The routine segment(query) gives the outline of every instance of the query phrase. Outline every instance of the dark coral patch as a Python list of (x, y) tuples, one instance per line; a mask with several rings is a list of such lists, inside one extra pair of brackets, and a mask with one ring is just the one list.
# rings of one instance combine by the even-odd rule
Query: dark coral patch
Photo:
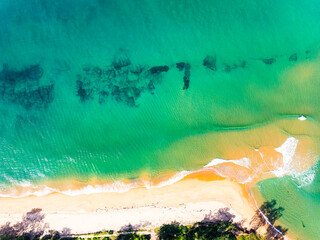
[(0, 96), (2, 100), (21, 105), (27, 109), (38, 109), (47, 107), (54, 99), (54, 84), (46, 85), (39, 84), (44, 72), (42, 67), (38, 64), (35, 65), (31, 65), (21, 70), (12, 70), (6, 65), (3, 66), (3, 69), (0, 73)]
[(290, 54), (289, 61), (297, 61), (298, 58), (296, 53), (291, 55)]
[(208, 56), (210, 55), (206, 56), (204, 60), (203, 61), (203, 66), (204, 66), (214, 71), (218, 70), (217, 69), (217, 63), (216, 56)]
[(263, 63), (268, 64), (266, 65), (270, 65), (273, 64), (275, 62), (275, 58), (268, 58), (266, 59), (261, 59)]

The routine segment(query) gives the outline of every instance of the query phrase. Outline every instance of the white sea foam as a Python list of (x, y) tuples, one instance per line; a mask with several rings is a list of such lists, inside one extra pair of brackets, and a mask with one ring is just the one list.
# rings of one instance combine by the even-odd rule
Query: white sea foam
[(245, 157), (246, 158), (244, 158), (237, 160), (227, 160), (216, 158), (211, 161), (211, 162), (204, 166), (205, 167), (209, 167), (224, 163), (226, 163), (230, 162), (235, 164), (241, 166), (248, 168), (250, 168), (251, 164), (251, 160), (250, 159)]
[(144, 181), (144, 184), (147, 189), (156, 188), (158, 188), (173, 184), (181, 180), (185, 177), (191, 173), (193, 172), (191, 171), (184, 171), (186, 170), (177, 173), (173, 176), (167, 180), (159, 183), (160, 184), (154, 185), (153, 186), (150, 182)]
[(10, 182), (17, 186), (24, 187), (31, 187), (32, 185), (33, 184), (29, 181), (25, 180), (21, 181), (17, 182), (19, 181), (12, 181)]
[(43, 189), (39, 190), (35, 190), (31, 191), (33, 190), (28, 191), (20, 196), (18, 197), (32, 196), (30, 195), (35, 196), (37, 196), (38, 197), (47, 195), (56, 191), (52, 188), (45, 186)]
[(303, 121), (307, 119), (304, 115), (301, 115), (297, 118), (302, 121)]
[(309, 185), (314, 181), (316, 174), (317, 169), (316, 166), (313, 167), (305, 171), (301, 172), (297, 172), (293, 174), (292, 175), (292, 176), (296, 181), (298, 185), (298, 188), (304, 187)]
[(278, 152), (282, 154), (283, 158), (283, 164), (277, 169), (272, 172), (278, 177), (281, 177), (285, 175), (290, 173), (292, 169), (291, 168), (291, 163), (297, 147), (298, 143), (298, 139), (297, 139), (293, 137), (289, 137), (281, 146), (275, 149)]
[(84, 194), (88, 195), (89, 194), (99, 193), (114, 192), (123, 193), (128, 191), (131, 189), (138, 187), (138, 183), (126, 183), (119, 181), (117, 181), (109, 184), (97, 185), (89, 185), (78, 190), (72, 190), (72, 189), (61, 191), (57, 191), (57, 192), (71, 196), (75, 196)]
[[(181, 180), (190, 174), (197, 171), (188, 171), (184, 170), (175, 174), (165, 181), (155, 184), (146, 180), (139, 181), (130, 183), (126, 183), (121, 181), (116, 181), (112, 183), (97, 185), (88, 185), (80, 189), (58, 190), (44, 185), (42, 186), (33, 186), (31, 182), (25, 181), (18, 182), (10, 179), (12, 184), (16, 186), (30, 188), (27, 191), (20, 194), (13, 188), (11, 193), (0, 193), (0, 197), (23, 197), (32, 195), (37, 196), (41, 196), (56, 192), (67, 195), (72, 196), (87, 194), (114, 192), (123, 193), (135, 188), (143, 186), (149, 189), (154, 188), (158, 188), (173, 184)], [(298, 142), (298, 140), (293, 137), (289, 137), (281, 146), (275, 149), (275, 150), (283, 155), (283, 165), (273, 172), (277, 176), (279, 177), (289, 173), (293, 174), (293, 172), (290, 165), (296, 150)], [(206, 168), (224, 163), (233, 163), (247, 168), (251, 168), (251, 160), (246, 157), (236, 160), (228, 160), (216, 158), (203, 167)], [(313, 181), (315, 174), (315, 170), (314, 169), (295, 174), (294, 177), (299, 180), (301, 186), (309, 184)], [(250, 176), (239, 183), (246, 183), (252, 181), (252, 177)], [(223, 177), (228, 177), (221, 173), (215, 168), (216, 173)], [(255, 150), (259, 152), (259, 149)]]
[(252, 182), (252, 178), (253, 180), (252, 176), (249, 176), (248, 178), (242, 181), (239, 181), (239, 183), (243, 184), (247, 183)]
[(47, 195), (54, 192), (58, 192), (55, 189), (51, 188), (50, 188), (46, 186), (41, 189), (37, 189), (40, 187), (33, 186), (32, 189), (31, 191), (31, 189), (23, 193), (17, 194), (17, 191), (12, 189), (10, 193), (0, 193), (0, 197), (4, 197), (4, 198), (8, 197), (13, 198), (18, 198), (30, 196), (36, 196), (38, 197)]

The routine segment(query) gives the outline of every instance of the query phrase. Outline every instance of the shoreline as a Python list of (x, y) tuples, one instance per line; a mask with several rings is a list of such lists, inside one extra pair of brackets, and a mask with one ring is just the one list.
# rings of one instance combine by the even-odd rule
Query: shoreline
[(122, 227), (129, 224), (143, 226), (144, 229), (157, 227), (165, 223), (169, 223), (176, 220), (184, 224), (188, 224), (200, 221), (208, 214), (212, 214), (218, 210), (225, 207), (230, 208), (230, 212), (234, 214), (237, 221), (244, 220), (250, 220), (255, 211), (249, 200), (244, 194), (244, 188), (238, 183), (229, 180), (207, 181), (201, 181), (197, 179), (187, 179), (159, 188), (148, 189), (142, 188), (132, 189), (125, 193), (102, 193), (86, 195), (72, 196), (55, 193), (40, 197), (33, 196), (14, 199), (0, 198), (0, 226), (9, 221), (13, 223), (17, 221), (21, 220), (22, 214), (34, 208), (41, 208), (46, 215), (45, 220), (49, 225), (50, 229), (61, 230), (66, 227), (70, 229), (72, 233), (83, 233), (96, 232), (105, 229), (119, 230)]
[[(300, 166), (302, 157), (310, 153), (305, 150), (305, 146), (310, 146), (308, 139), (301, 137), (297, 138), (289, 137), (277, 147), (266, 147), (258, 149), (253, 149), (235, 160), (214, 159), (198, 170), (167, 173), (156, 178), (151, 178), (146, 174), (142, 174), (140, 178), (133, 180), (128, 179), (112, 183), (100, 181), (96, 179), (86, 183), (71, 180), (67, 182), (50, 182), (42, 186), (51, 190), (46, 192), (33, 186), (29, 188), (43, 194), (36, 196), (35, 192), (23, 197), (0, 197), (0, 225), (10, 222), (14, 223), (21, 220), (22, 215), (34, 208), (41, 208), (46, 216), (45, 221), (52, 229), (60, 231), (64, 228), (69, 228), (72, 233), (90, 233), (105, 230), (118, 230), (122, 227), (129, 224), (143, 227), (145, 229), (152, 229), (173, 221), (178, 221), (183, 224), (190, 224), (201, 220), (207, 215), (226, 207), (236, 216), (237, 221), (244, 220), (244, 226), (249, 223), (258, 206), (258, 202), (251, 189), (254, 184), (264, 179), (288, 174), (292, 170), (297, 171), (296, 166)], [(303, 165), (303, 169), (313, 162), (311, 158), (309, 164)], [(20, 190), (26, 190), (22, 186)], [(291, 235), (289, 239), (294, 239)]]

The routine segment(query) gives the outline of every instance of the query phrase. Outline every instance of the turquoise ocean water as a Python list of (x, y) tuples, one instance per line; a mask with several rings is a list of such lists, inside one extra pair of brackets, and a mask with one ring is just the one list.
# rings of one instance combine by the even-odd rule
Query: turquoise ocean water
[(288, 227), (289, 231), (298, 239), (319, 239), (318, 227), (319, 223), (318, 217), (320, 213), (320, 181), (319, 162), (318, 164), (304, 173), (295, 176), (264, 180), (258, 184), (259, 189), (263, 195), (268, 200), (276, 199), (279, 205), (285, 209), (282, 217), (280, 223)]
[[(93, 178), (109, 179), (134, 178), (147, 171), (151, 176), (171, 171), (199, 168), (215, 157), (219, 157), (220, 151), (208, 154), (203, 151), (200, 145), (187, 144), (178, 154), (167, 150), (177, 141), (204, 133), (251, 128), (290, 116), (311, 115), (317, 124), (319, 109), (319, 81), (301, 86), (282, 81), (280, 76), (287, 69), (301, 62), (317, 62), (320, 44), (320, 10), (318, 1), (250, 1), (244, 0), (208, 1), (184, 0), (180, 1), (126, 0), (109, 1), (105, 0), (46, 0), (1, 0), (0, 5), (0, 79), (1, 83), (0, 120), (0, 181), (2, 192), (7, 193), (8, 187), (29, 182), (33, 184), (60, 179), (74, 179), (85, 182)], [(307, 200), (316, 205), (318, 197)], [(291, 184), (289, 177), (283, 185)], [(300, 194), (298, 190), (292, 190), (292, 194)], [(272, 179), (268, 182), (283, 181)]]

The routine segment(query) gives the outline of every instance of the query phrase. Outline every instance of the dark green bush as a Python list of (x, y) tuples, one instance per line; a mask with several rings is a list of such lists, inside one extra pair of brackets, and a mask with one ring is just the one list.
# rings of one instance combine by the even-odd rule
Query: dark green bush
[(117, 236), (116, 240), (149, 240), (151, 239), (151, 235), (141, 235), (134, 233), (122, 233)]
[(191, 240), (195, 239), (204, 240), (225, 239), (236, 240), (236, 227), (233, 223), (229, 222), (215, 222), (217, 223), (209, 222), (200, 222), (195, 224), (194, 224), (188, 233), (187, 232), (186, 238), (187, 240)]
[(187, 230), (187, 228), (179, 223), (177, 222), (173, 222), (170, 224), (165, 224), (161, 226), (158, 232), (158, 238), (161, 240), (169, 240), (182, 239), (182, 237), (186, 234)]

